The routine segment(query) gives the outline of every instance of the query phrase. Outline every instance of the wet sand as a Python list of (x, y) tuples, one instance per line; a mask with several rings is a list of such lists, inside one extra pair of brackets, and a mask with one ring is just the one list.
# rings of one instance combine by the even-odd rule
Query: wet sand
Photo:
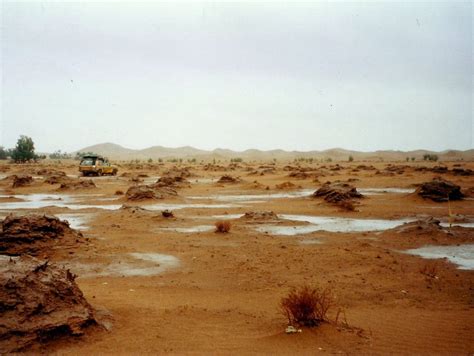
[[(126, 172), (157, 177), (173, 166), (121, 166), (118, 177), (93, 177), (97, 189), (58, 192), (58, 185), (43, 184), (39, 178), (29, 187), (12, 189), (7, 181), (0, 181), (0, 214), (35, 212), (52, 214), (70, 221), (73, 228), (79, 228), (91, 243), (56, 253), (54, 262), (64, 264), (79, 276), (77, 282), (89, 302), (96, 308), (109, 310), (114, 320), (111, 331), (91, 332), (79, 338), (59, 340), (37, 348), (36, 351), (57, 352), (62, 354), (133, 353), (286, 353), (318, 353), (379, 354), (392, 353), (469, 354), (474, 352), (474, 270), (465, 267), (472, 265), (472, 247), (474, 234), (474, 200), (437, 203), (415, 196), (414, 186), (441, 174), (407, 168), (401, 175), (376, 174), (370, 170), (353, 171), (360, 162), (343, 162), (339, 170), (320, 168), (322, 164), (311, 165), (325, 174), (317, 180), (289, 178), (283, 163), (276, 165), (275, 173), (255, 176), (246, 175), (260, 165), (242, 165), (234, 170), (211, 172), (199, 165), (191, 166), (190, 188), (179, 188), (177, 197), (154, 201), (128, 202), (124, 196), (114, 194), (118, 189), (124, 192), (135, 183), (119, 175)], [(330, 323), (292, 335), (284, 334), (287, 321), (278, 308), (279, 301), (292, 287), (303, 284), (330, 287), (345, 318), (343, 323)], [(308, 196), (325, 182), (350, 180), (365, 196), (356, 206), (356, 211), (341, 211), (338, 207)], [(403, 234), (389, 229), (401, 223), (433, 216), (448, 225), (449, 210), (462, 218), (465, 225), (436, 235), (419, 233)], [(276, 221), (250, 222), (240, 218), (246, 211), (272, 210), (282, 218)], [(432, 260), (408, 253), (420, 248), (432, 258), (439, 256), (443, 247), (465, 261), (460, 266), (455, 264), (457, 257)], [(440, 175), (466, 189), (474, 186), (473, 176), (455, 176), (449, 173)], [(230, 233), (218, 234), (213, 231), (214, 222), (226, 218), (233, 224)], [(46, 165), (13, 166), (2, 175), (38, 170)], [(218, 184), (216, 179), (225, 174), (242, 177), (243, 182), (234, 184)], [(420, 271), (430, 263), (436, 263), (436, 278), (428, 277)], [(53, 167), (72, 175), (77, 173), (73, 163)], [(275, 185), (289, 181), (302, 188), (286, 190), (276, 189)], [(167, 219), (161, 216), (162, 209), (172, 209), (176, 218)], [(123, 204), (142, 207), (147, 211), (120, 209)], [(382, 172), (388, 163), (371, 163)], [(434, 166), (428, 163), (410, 162), (408, 166)], [(474, 163), (463, 163), (464, 168), (474, 169)], [(334, 319), (337, 311), (336, 307), (329, 315)], [(156, 179), (145, 178), (149, 184)], [(401, 166), (406, 162), (391, 162)]]

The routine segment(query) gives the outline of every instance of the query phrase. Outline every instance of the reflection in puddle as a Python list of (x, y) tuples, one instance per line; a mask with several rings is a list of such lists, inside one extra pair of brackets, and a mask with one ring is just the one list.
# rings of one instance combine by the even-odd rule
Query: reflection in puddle
[(85, 224), (90, 221), (93, 214), (55, 214), (56, 218), (57, 217), (61, 220), (66, 220), (68, 221), (71, 228), (78, 230), (86, 230), (90, 228)]
[(169, 231), (181, 233), (192, 233), (203, 232), (207, 232), (215, 230), (215, 226), (203, 225), (198, 225), (200, 226), (186, 227), (180, 227), (172, 228), (174, 227), (162, 228), (161, 228), (157, 230), (165, 231)]
[(65, 265), (80, 277), (102, 277), (106, 276), (113, 277), (124, 277), (147, 276), (151, 276), (160, 274), (172, 268), (178, 267), (180, 263), (178, 258), (170, 255), (155, 253), (128, 253), (128, 254), (114, 257), (119, 260), (106, 265), (104, 264), (65, 263)]
[(315, 189), (306, 189), (293, 192), (278, 193), (270, 194), (239, 195), (221, 195), (199, 196), (193, 196), (187, 198), (193, 199), (210, 200), (234, 202), (254, 202), (252, 203), (263, 202), (273, 199), (294, 198), (303, 197), (308, 196), (313, 193)]
[(240, 207), (239, 205), (229, 204), (152, 204), (150, 205), (146, 205), (144, 206), (146, 209), (155, 211), (156, 210), (167, 210), (165, 209), (173, 210), (177, 210), (189, 208), (190, 209), (205, 209), (224, 208), (222, 209)]
[(459, 266), (458, 268), (464, 270), (474, 270), (474, 244), (465, 244), (467, 245), (453, 246), (428, 246), (415, 249), (411, 249), (404, 252), (410, 254), (420, 256), (427, 259), (434, 259), (447, 258), (451, 262)]
[(357, 189), (361, 194), (366, 195), (376, 195), (388, 193), (401, 194), (408, 194), (413, 193), (417, 190), (413, 188), (359, 188)]
[[(76, 210), (93, 208), (109, 210), (118, 210), (122, 205), (93, 205), (79, 204), (89, 198), (98, 196), (97, 194), (91, 195), (79, 195), (73, 196), (65, 194), (30, 194), (28, 195), (13, 195), (12, 198), (21, 199), (21, 201), (9, 202), (0, 203), (0, 209), (5, 210), (28, 209), (38, 209), (48, 207), (68, 208), (72, 210)], [(109, 200), (111, 198), (92, 198), (97, 200)], [(10, 197), (2, 195), (0, 197)]]

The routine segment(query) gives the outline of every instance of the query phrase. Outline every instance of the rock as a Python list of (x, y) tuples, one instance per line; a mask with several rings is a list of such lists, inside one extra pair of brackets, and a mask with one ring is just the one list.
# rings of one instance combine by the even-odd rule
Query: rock
[(36, 343), (41, 343), (58, 337), (82, 335), (87, 327), (97, 324), (94, 315), (94, 311), (75, 282), (75, 276), (68, 270), (28, 256), (10, 258), (6, 256), (0, 256), (0, 354), (10, 353), (23, 351)]
[(313, 194), (313, 197), (323, 197), (325, 201), (332, 203), (338, 203), (338, 202), (350, 200), (354, 198), (363, 198), (362, 194), (358, 193), (355, 187), (349, 184), (345, 183), (333, 183), (327, 182)]
[(73, 180), (66, 182), (62, 183), (58, 189), (61, 190), (69, 190), (88, 189), (93, 189), (97, 187), (93, 181), (94, 180), (89, 179), (87, 180)]
[(82, 241), (83, 237), (81, 233), (71, 229), (67, 221), (62, 221), (55, 216), (34, 214), (30, 214), (21, 216), (9, 215), (0, 223), (0, 254), (15, 255), (29, 254), (31, 255), (44, 254), (49, 255), (53, 253), (55, 248), (63, 248), (67, 246), (73, 246)]
[(13, 178), (13, 180), (12, 187), (15, 188), (28, 186), (32, 184), (33, 183), (33, 179), (31, 176), (27, 175), (18, 175), (20, 176), (15, 175), (11, 177)]
[(430, 199), (436, 202), (444, 202), (450, 200), (458, 200), (463, 199), (464, 195), (461, 191), (460, 186), (448, 181), (441, 178), (437, 178), (432, 181), (423, 183), (421, 185), (417, 190), (417, 194), (426, 199)]
[(164, 210), (161, 212), (163, 217), (168, 218), (173, 218), (174, 216), (173, 212), (169, 210)]
[(238, 177), (233, 177), (229, 175), (223, 175), (218, 181), (217, 183), (237, 183), (241, 182), (241, 179)]

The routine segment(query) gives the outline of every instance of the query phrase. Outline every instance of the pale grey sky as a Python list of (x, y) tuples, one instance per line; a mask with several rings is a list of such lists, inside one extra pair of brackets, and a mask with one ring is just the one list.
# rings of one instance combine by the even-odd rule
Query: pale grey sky
[(16, 2), (2, 1), (2, 103), (0, 123), (0, 145), (12, 148), (20, 134), (32, 136), (39, 151), (72, 151), (95, 143), (114, 142), (134, 149), (158, 145), (174, 147), (188, 145), (206, 149), (221, 147), (242, 150), (249, 148), (307, 150), (340, 147), (365, 151), (381, 149), (469, 149), (473, 147), (473, 8), (471, 2), (274, 2), (244, 3), (205, 2), (180, 3), (164, 2)]

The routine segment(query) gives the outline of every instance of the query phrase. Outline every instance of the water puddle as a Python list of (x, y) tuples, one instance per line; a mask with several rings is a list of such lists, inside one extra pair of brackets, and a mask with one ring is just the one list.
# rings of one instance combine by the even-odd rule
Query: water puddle
[(152, 276), (160, 274), (170, 269), (178, 267), (180, 263), (179, 259), (174, 256), (156, 253), (129, 253), (121, 256), (114, 256), (117, 261), (107, 264), (66, 263), (67, 267), (80, 277), (127, 277), (148, 276)]
[(212, 200), (226, 202), (237, 202), (256, 203), (265, 202), (273, 199), (296, 198), (303, 197), (311, 195), (316, 189), (305, 189), (299, 191), (279, 193), (267, 194), (231, 195), (221, 195), (199, 196), (194, 196), (188, 197), (189, 199), (202, 200)]
[(62, 220), (64, 220), (68, 221), (71, 228), (78, 230), (88, 230), (89, 228), (86, 224), (90, 221), (93, 215), (94, 214), (55, 214), (55, 216)]
[(313, 232), (322, 230), (322, 228), (318, 226), (314, 225), (292, 226), (268, 225), (261, 225), (256, 227), (253, 229), (259, 232), (266, 233), (274, 235), (291, 236), (307, 234)]
[(209, 217), (199, 217), (201, 218), (208, 219), (210, 218), (218, 220), (231, 220), (240, 218), (245, 215), (243, 214), (224, 214), (220, 215), (213, 215)]
[(397, 219), (393, 220), (379, 219), (357, 219), (334, 217), (313, 216), (305, 215), (295, 215), (283, 214), (278, 217), (288, 220), (307, 222), (314, 225), (320, 230), (332, 232), (354, 232), (377, 231), (390, 229), (408, 222), (414, 221), (414, 219)]
[(415, 249), (411, 249), (404, 252), (412, 255), (416, 255), (426, 259), (437, 259), (446, 258), (451, 262), (459, 266), (458, 269), (465, 270), (474, 270), (474, 244), (465, 244), (467, 245), (451, 246), (427, 246)]
[(154, 204), (142, 206), (149, 210), (164, 210), (168, 209), (169, 210), (192, 209), (210, 209), (221, 208), (225, 209), (230, 208), (243, 207), (238, 205), (232, 204), (173, 204), (167, 203), (169, 204)]
[(396, 194), (408, 194), (413, 193), (417, 190), (413, 188), (363, 188), (357, 189), (361, 194), (366, 195), (377, 195), (389, 193)]
[(182, 233), (192, 233), (207, 232), (214, 231), (215, 227), (214, 226), (204, 225), (197, 225), (199, 226), (187, 227), (178, 227), (172, 228), (174, 227), (161, 228), (157, 230), (164, 231), (168, 231)]
[(27, 195), (16, 195), (10, 196), (4, 195), (0, 195), (1, 198), (12, 197), (21, 201), (9, 202), (4, 202), (0, 203), (0, 209), (3, 210), (32, 209), (39, 209), (49, 207), (68, 208), (72, 210), (89, 209), (94, 208), (98, 209), (113, 210), (119, 209), (122, 205), (94, 205), (80, 204), (87, 200), (95, 200), (102, 201), (115, 200), (118, 198), (93, 198), (99, 196), (98, 194), (86, 195), (78, 195), (74, 196), (65, 194), (31, 194)]

